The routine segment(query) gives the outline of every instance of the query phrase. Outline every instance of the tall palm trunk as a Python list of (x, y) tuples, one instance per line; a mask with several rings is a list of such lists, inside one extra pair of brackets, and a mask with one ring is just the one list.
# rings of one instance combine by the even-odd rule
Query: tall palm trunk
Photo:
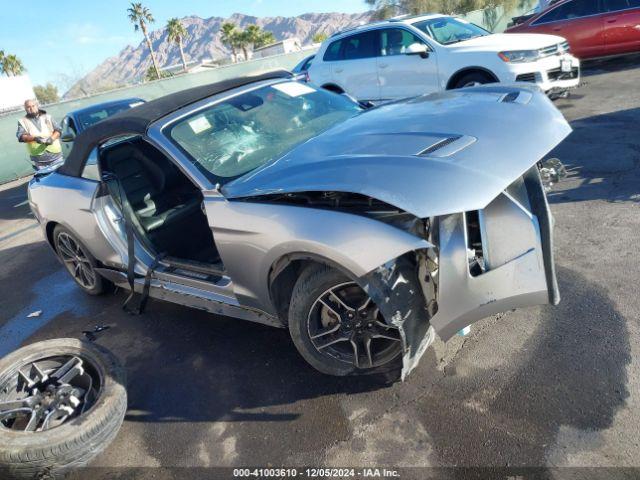
[(183, 46), (182, 38), (180, 38), (178, 43), (179, 47), (180, 54), (183, 66), (183, 69), (186, 73), (187, 71), (187, 65), (184, 53)]
[(141, 23), (141, 27), (147, 44), (151, 55), (152, 61), (157, 78), (160, 79), (160, 72), (158, 66), (153, 48), (147, 31), (146, 26), (142, 21)]
[(245, 61), (249, 60), (247, 48), (248, 47), (244, 45), (241, 47), (244, 55), (244, 61)]

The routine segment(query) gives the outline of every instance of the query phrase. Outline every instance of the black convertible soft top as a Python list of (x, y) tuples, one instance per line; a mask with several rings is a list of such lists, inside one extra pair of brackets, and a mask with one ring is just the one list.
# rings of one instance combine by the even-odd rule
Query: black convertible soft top
[(223, 81), (200, 86), (170, 94), (125, 111), (119, 113), (99, 122), (77, 135), (72, 149), (64, 163), (57, 171), (62, 174), (73, 176), (80, 176), (86, 162), (87, 157), (94, 148), (106, 140), (121, 135), (133, 134), (141, 135), (145, 134), (149, 125), (157, 120), (186, 106), (222, 92), (265, 80), (284, 78), (290, 78), (294, 75), (284, 70), (277, 70), (259, 75), (227, 79)]

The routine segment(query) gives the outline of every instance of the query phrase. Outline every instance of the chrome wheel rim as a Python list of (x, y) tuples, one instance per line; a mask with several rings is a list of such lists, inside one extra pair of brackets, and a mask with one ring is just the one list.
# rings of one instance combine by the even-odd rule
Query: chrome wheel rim
[(96, 284), (96, 274), (92, 265), (83, 249), (73, 237), (62, 231), (58, 236), (56, 240), (56, 244), (57, 250), (67, 269), (78, 283), (83, 287), (90, 290), (94, 288)]
[(472, 81), (463, 85), (463, 88), (479, 86), (483, 84), (477, 81)]
[(100, 394), (102, 382), (96, 368), (86, 359), (76, 355), (59, 355), (40, 359), (27, 363), (13, 372), (0, 388), (0, 428), (28, 432), (40, 432), (57, 427), (83, 414), (94, 405)]
[(346, 282), (335, 286), (322, 293), (313, 303), (307, 318), (307, 331), (312, 344), (319, 353), (345, 363), (351, 364), (358, 368), (371, 368), (383, 365), (395, 358), (401, 351), (401, 339), (399, 330), (395, 327), (386, 324), (378, 308), (369, 296), (354, 282)]

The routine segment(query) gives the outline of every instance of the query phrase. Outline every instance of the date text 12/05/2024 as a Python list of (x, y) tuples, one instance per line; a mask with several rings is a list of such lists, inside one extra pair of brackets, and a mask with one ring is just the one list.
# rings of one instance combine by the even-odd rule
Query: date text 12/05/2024
[(302, 469), (294, 468), (241, 468), (233, 470), (233, 477), (238, 478), (244, 477), (251, 478), (265, 478), (269, 477), (278, 478), (292, 478), (296, 477), (317, 478), (359, 478), (390, 478), (399, 477), (399, 473), (397, 470), (385, 468), (364, 468), (360, 469), (348, 468), (306, 468)]

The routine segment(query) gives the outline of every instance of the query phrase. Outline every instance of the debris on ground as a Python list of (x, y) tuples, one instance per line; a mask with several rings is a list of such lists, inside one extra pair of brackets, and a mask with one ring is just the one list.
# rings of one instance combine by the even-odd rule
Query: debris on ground
[(89, 341), (95, 341), (97, 338), (96, 334), (102, 332), (111, 328), (110, 326), (106, 325), (98, 325), (92, 330), (86, 330), (82, 331), (82, 332)]
[(42, 312), (42, 310), (37, 310), (27, 315), (27, 318), (33, 318), (41, 316)]

